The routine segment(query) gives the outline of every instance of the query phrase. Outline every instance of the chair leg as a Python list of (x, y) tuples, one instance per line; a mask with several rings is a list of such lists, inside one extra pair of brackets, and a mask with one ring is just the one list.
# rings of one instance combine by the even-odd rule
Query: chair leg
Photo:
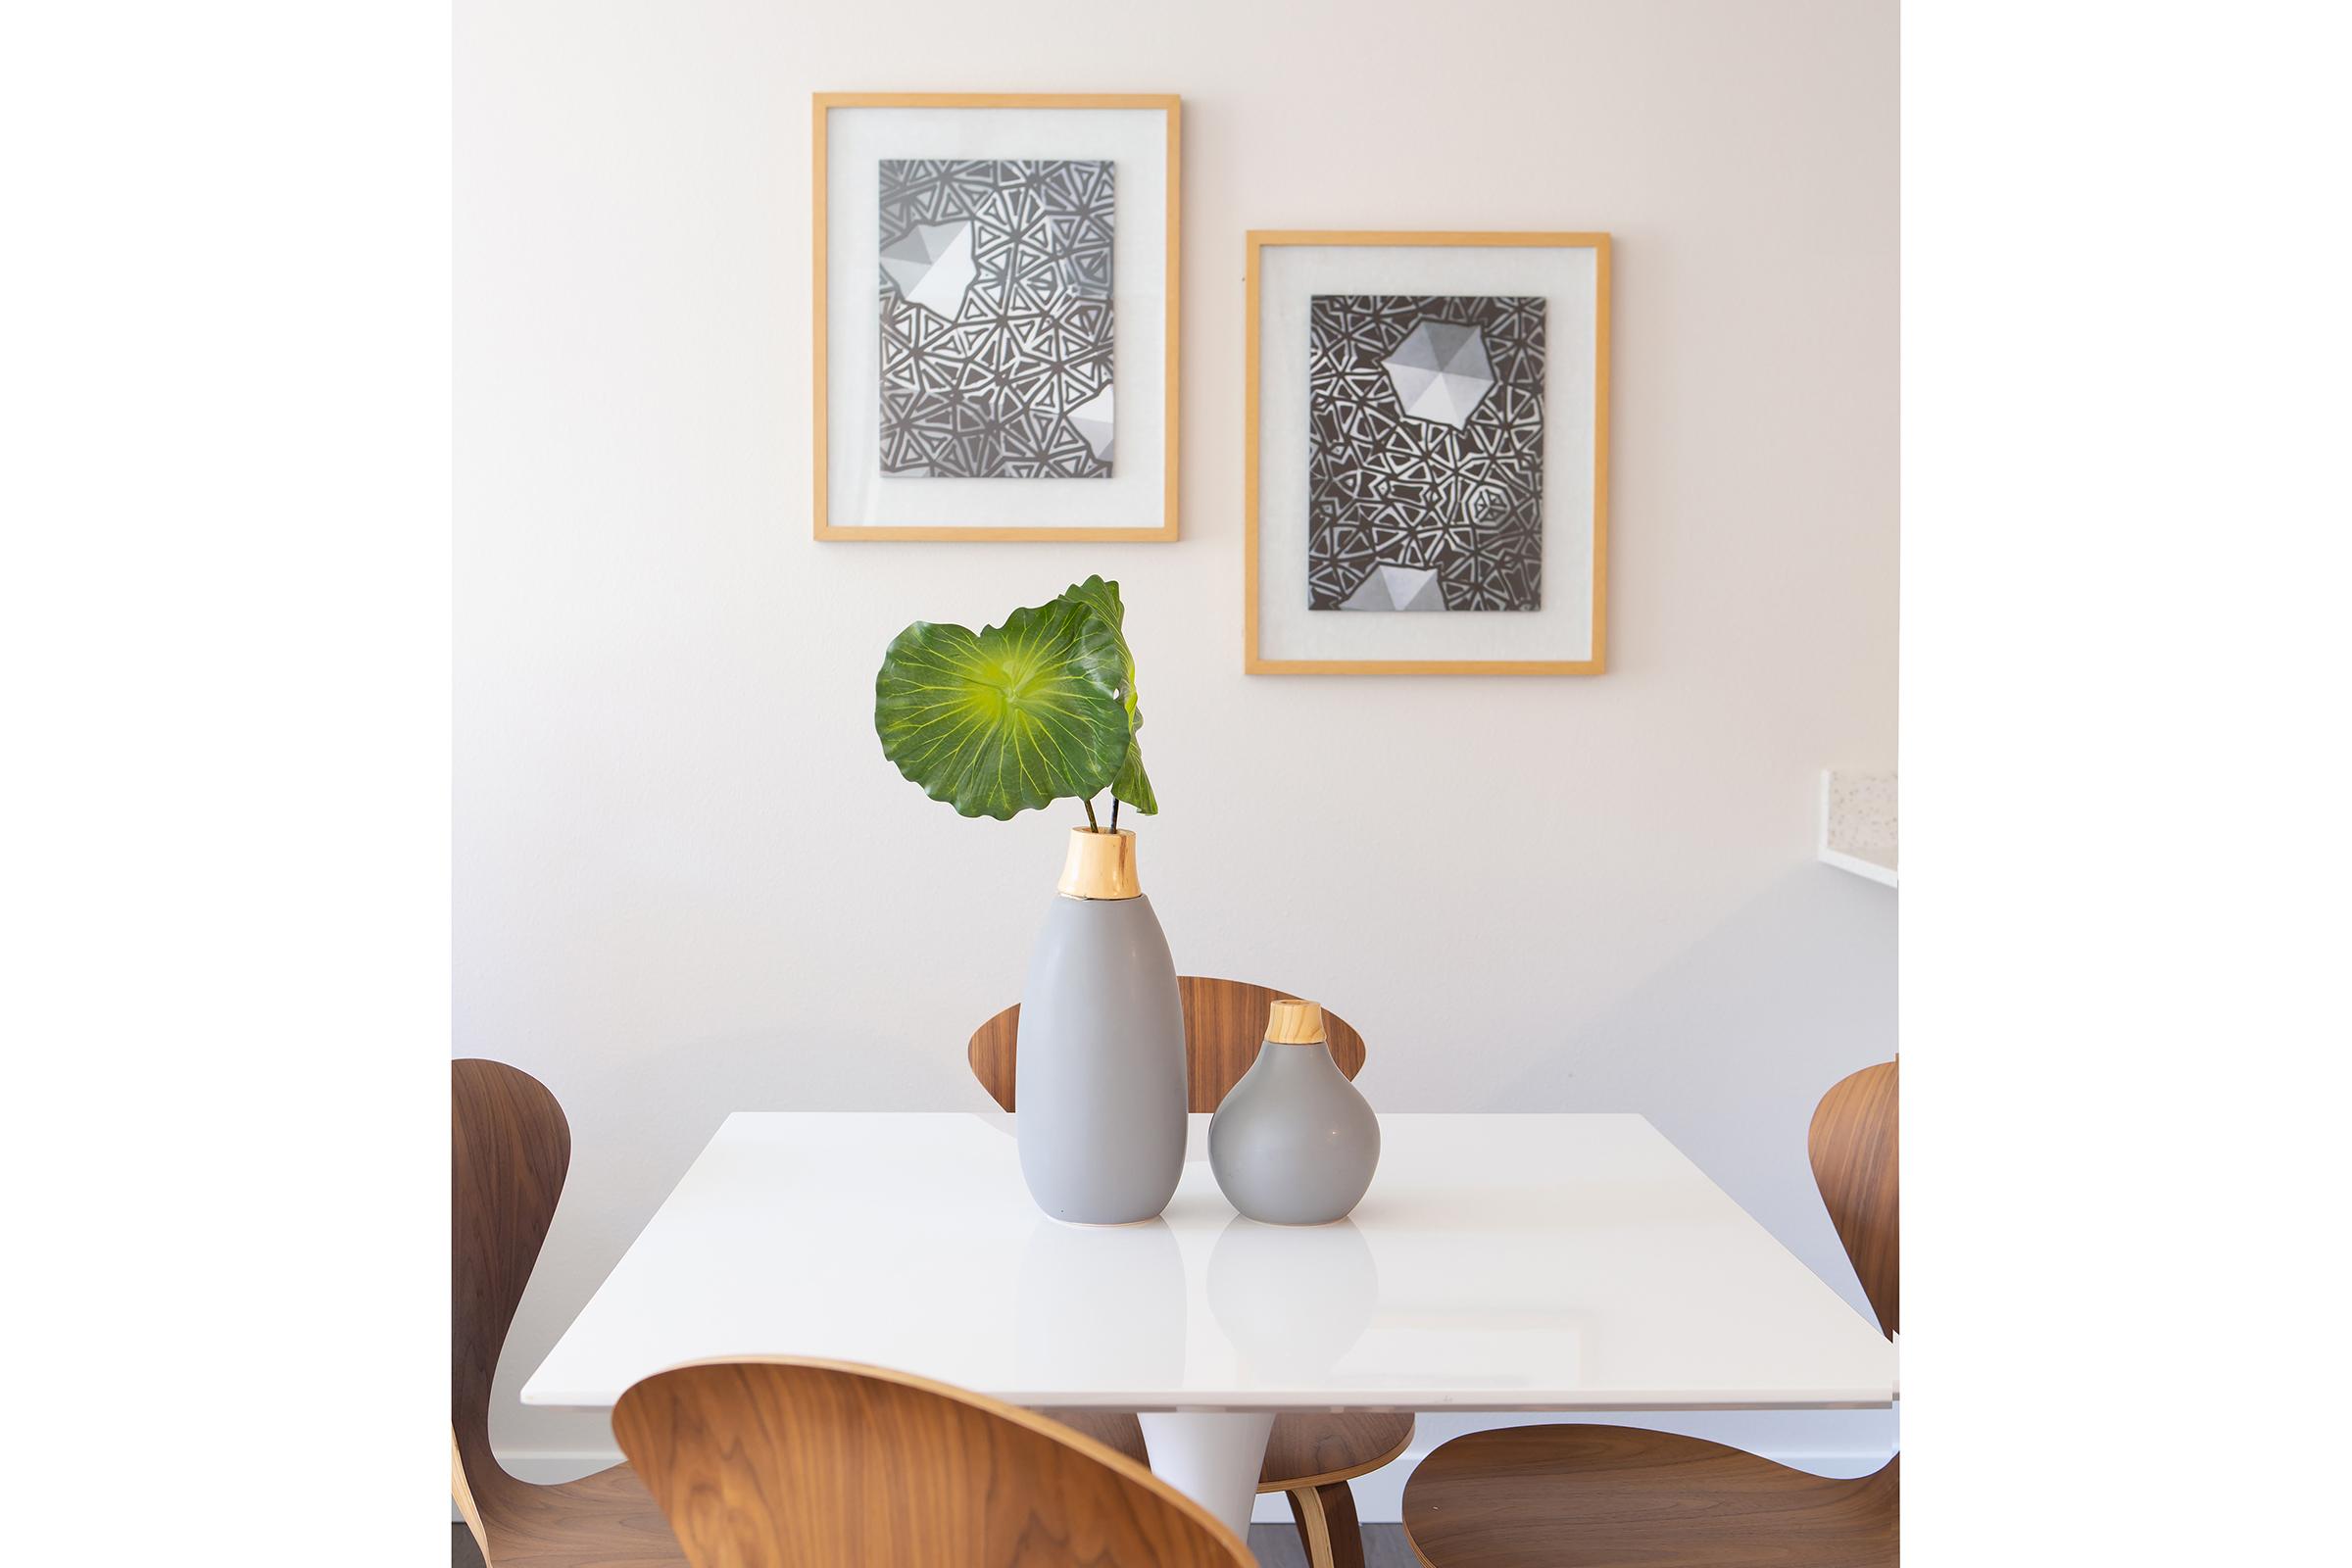
[(1317, 1487), (1297, 1489), (1286, 1494), (1311, 1568), (1364, 1568), (1361, 1533), (1349, 1485), (1344, 1480)]

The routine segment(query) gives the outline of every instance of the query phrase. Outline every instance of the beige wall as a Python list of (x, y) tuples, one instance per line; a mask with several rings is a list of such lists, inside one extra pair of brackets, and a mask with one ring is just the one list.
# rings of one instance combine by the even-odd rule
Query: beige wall
[[(1164, 815), (1146, 825), (1142, 867), (1183, 969), (1264, 979), (1329, 1000), (1368, 1036), (1366, 1090), (1378, 1106), (1644, 1110), (1805, 1258), (1852, 1292), (1802, 1164), (1804, 1115), (1830, 1080), (1893, 1050), (1895, 895), (1811, 861), (1816, 770), (1891, 762), (1895, 737), (1896, 27), (1891, 0), (1610, 0), (1550, 4), (779, 4), (738, 0), (501, 0), (458, 12), (456, 1047), (519, 1062), (558, 1091), (574, 1123), (573, 1181), (503, 1369), (508, 1397), (731, 1107), (978, 1105), (960, 1052), (971, 1026), (1016, 995), (1068, 813), (967, 823), (898, 779), (870, 733), (871, 674), (889, 636), (914, 616), (979, 623), (1097, 569), (1124, 582)], [(808, 538), (808, 93), (858, 89), (1173, 90), (1184, 95), (1183, 542), (1125, 546), (826, 545)], [(1616, 236), (1610, 674), (1593, 680), (1276, 679), (1241, 675), (1242, 232), (1250, 227), (1605, 228)], [(518, 1449), (601, 1448), (598, 1423), (506, 1408), (496, 1431)], [(1774, 1441), (1834, 1449), (1791, 1423)]]

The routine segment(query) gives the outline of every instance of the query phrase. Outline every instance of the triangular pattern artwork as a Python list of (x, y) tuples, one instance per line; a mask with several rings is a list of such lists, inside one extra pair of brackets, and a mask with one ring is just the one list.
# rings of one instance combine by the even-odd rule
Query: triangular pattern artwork
[(1536, 611), (1542, 607), (1544, 414), (1546, 302), (1542, 296), (1312, 296), (1309, 308), (1308, 588), (1310, 609), (1321, 611)]
[(880, 472), (894, 476), (1050, 478), (1109, 477), (1113, 453), (1112, 162), (1073, 160), (885, 160), (880, 163)]

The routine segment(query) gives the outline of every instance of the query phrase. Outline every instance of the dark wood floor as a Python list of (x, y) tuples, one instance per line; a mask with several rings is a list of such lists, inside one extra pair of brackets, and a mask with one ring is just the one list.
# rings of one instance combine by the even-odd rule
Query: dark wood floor
[[(1250, 1527), (1248, 1543), (1262, 1568), (1305, 1568), (1307, 1559), (1295, 1528), (1288, 1525), (1260, 1525)], [(1405, 1538), (1401, 1526), (1393, 1524), (1363, 1526), (1366, 1568), (1420, 1568), (1419, 1561)]]
[[(1256, 1525), (1250, 1531), (1250, 1544), (1262, 1568), (1305, 1568), (1305, 1558), (1295, 1530), (1288, 1526)], [(1365, 1527), (1366, 1568), (1420, 1568), (1399, 1525), (1373, 1525)], [(466, 1526), (454, 1524), (452, 1568), (483, 1568), (482, 1561)]]

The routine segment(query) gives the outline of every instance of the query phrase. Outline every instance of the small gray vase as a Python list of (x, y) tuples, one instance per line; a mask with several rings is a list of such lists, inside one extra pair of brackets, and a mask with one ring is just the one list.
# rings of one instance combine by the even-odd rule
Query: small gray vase
[(1228, 1200), (1247, 1218), (1273, 1224), (1320, 1226), (1346, 1218), (1367, 1191), (1378, 1161), (1381, 1136), (1376, 1115), (1330, 1055), (1320, 1006), (1309, 1002), (1276, 1001), (1256, 1062), (1223, 1100), (1209, 1127), (1209, 1152), (1213, 1174)]
[(1085, 1224), (1129, 1224), (1157, 1217), (1175, 1193), (1184, 1164), (1188, 1088), (1183, 1009), (1169, 947), (1136, 877), (1134, 834), (1078, 829), (1032, 959), (1017, 1025), (1014, 1095), (1016, 1139), (1024, 1180), (1041, 1210), (1056, 1220)]

